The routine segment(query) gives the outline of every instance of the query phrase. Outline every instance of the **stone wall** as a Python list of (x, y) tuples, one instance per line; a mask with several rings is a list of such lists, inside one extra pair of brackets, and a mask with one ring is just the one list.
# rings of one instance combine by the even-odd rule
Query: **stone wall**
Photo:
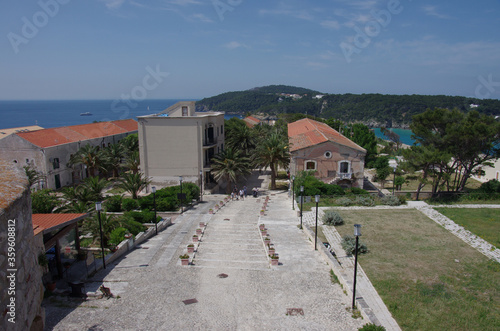
[(35, 241), (31, 217), (31, 204), (30, 193), (27, 187), (28, 183), (25, 175), (12, 164), (6, 161), (0, 161), (0, 310), (1, 314), (0, 325), (0, 330), (42, 330), (43, 326), (44, 313), (41, 305), (43, 298), (42, 270), (38, 263), (38, 256), (40, 252), (39, 242)]

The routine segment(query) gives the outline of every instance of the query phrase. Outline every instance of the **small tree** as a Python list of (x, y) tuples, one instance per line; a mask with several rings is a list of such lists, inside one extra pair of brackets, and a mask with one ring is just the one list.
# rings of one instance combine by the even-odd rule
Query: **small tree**
[(126, 173), (122, 175), (119, 181), (118, 187), (123, 189), (131, 194), (133, 199), (137, 199), (139, 192), (146, 188), (150, 184), (151, 180), (147, 178), (141, 173)]
[(325, 211), (324, 215), (323, 216), (323, 223), (327, 225), (340, 225), (344, 224), (344, 221), (340, 214), (339, 214), (335, 211), (330, 209), (330, 210)]

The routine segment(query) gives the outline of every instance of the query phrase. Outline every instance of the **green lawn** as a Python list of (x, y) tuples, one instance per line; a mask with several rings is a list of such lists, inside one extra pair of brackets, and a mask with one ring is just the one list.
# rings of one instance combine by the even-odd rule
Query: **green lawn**
[(436, 210), (451, 219), (456, 223), (462, 226), (466, 229), (487, 241), (498, 248), (500, 248), (500, 209), (494, 209), (486, 208), (482, 209), (476, 208), (467, 209), (461, 208), (436, 208)]
[(361, 241), (367, 244), (370, 253), (359, 256), (359, 262), (398, 323), (403, 330), (500, 330), (500, 264), (489, 260), (474, 249), (416, 210), (353, 210), (349, 211), (339, 210), (346, 224), (336, 228), (341, 235), (353, 234), (353, 224), (362, 224), (362, 232)]

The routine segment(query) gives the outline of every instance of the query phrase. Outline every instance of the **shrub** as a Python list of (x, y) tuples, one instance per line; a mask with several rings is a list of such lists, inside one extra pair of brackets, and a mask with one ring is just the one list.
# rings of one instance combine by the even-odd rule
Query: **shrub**
[(336, 203), (342, 206), (349, 206), (353, 204), (353, 202), (350, 198), (345, 197), (337, 199)]
[(361, 195), (356, 197), (356, 204), (358, 204), (362, 206), (374, 206), (375, 204), (373, 199), (369, 196), (361, 196)]
[(139, 233), (145, 231), (146, 229), (147, 228), (140, 223), (131, 219), (128, 219), (124, 221), (123, 225), (129, 232), (135, 236)]
[(340, 225), (344, 224), (344, 221), (340, 215), (336, 211), (332, 210), (328, 210), (324, 212), (323, 219), (322, 219), (324, 224), (329, 225)]
[(397, 196), (400, 202), (400, 204), (406, 204), (407, 198), (405, 195), (400, 195), (398, 196)]
[(129, 219), (133, 219), (133, 220), (142, 224), (143, 223), (154, 223), (154, 212), (147, 209), (146, 209), (142, 211), (129, 211), (124, 213), (124, 216)]
[(121, 212), (122, 210), (122, 201), (123, 199), (121, 195), (117, 195), (109, 197), (108, 197), (104, 203), (104, 207), (107, 212)]
[(500, 192), (500, 183), (498, 180), (494, 179), (492, 180), (491, 180), (482, 184), (478, 190), (478, 191), (486, 193), (491, 193)]
[(127, 229), (126, 229), (122, 227), (118, 227), (111, 231), (110, 238), (107, 245), (112, 246), (116, 246), (120, 244), (124, 239), (125, 234), (127, 233)]
[(49, 189), (43, 189), (38, 191), (31, 194), (32, 204), (32, 213), (50, 213), (60, 204), (56, 196), (52, 194), (53, 191)]
[[(348, 255), (351, 255), (355, 253), (355, 246), (356, 240), (354, 236), (347, 235), (342, 238), (342, 240), (341, 245)], [(368, 252), (367, 246), (363, 243), (362, 242), (358, 242), (358, 254), (362, 254)]]
[(369, 194), (369, 192), (363, 189), (355, 187), (351, 187), (353, 188), (350, 188), (350, 192), (355, 195), (365, 195)]
[(391, 196), (385, 196), (381, 199), (382, 203), (382, 204), (392, 206), (397, 206), (401, 205), (401, 203), (398, 197), (390, 195)]
[(122, 200), (122, 209), (126, 211), (130, 211), (133, 210), (138, 209), (139, 205), (137, 200), (129, 198), (126, 198)]
[(366, 324), (362, 327), (357, 330), (361, 331), (385, 331), (386, 329), (385, 327), (373, 324), (374, 323), (368, 323), (370, 324)]

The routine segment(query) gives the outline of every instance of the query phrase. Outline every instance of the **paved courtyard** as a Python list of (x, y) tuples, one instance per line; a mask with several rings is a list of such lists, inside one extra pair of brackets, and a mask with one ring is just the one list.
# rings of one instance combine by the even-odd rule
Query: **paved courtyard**
[[(249, 196), (243, 201), (231, 201), (214, 215), (209, 215), (208, 210), (224, 197), (220, 195), (205, 196), (204, 201), (175, 219), (174, 224), (119, 260), (98, 273), (86, 283), (86, 291), (96, 291), (103, 282), (117, 298), (90, 298), (86, 301), (61, 297), (55, 297), (46, 307), (47, 320), (46, 325), (48, 330), (276, 330), (356, 330), (368, 321), (353, 318), (346, 308), (350, 307), (350, 299), (339, 285), (330, 283), (330, 269), (308, 238), (297, 226), (297, 214), (291, 208), (291, 201), (286, 192), (271, 194), (268, 209), (263, 217), (259, 215), (266, 191), (258, 198)], [(208, 222), (191, 266), (181, 266), (179, 256), (185, 252), (200, 221)], [(271, 267), (259, 232), (258, 223), (265, 223), (280, 259), (280, 265)], [(250, 190), (256, 184), (264, 192), (268, 183), (266, 175), (254, 176), (247, 184)]]

